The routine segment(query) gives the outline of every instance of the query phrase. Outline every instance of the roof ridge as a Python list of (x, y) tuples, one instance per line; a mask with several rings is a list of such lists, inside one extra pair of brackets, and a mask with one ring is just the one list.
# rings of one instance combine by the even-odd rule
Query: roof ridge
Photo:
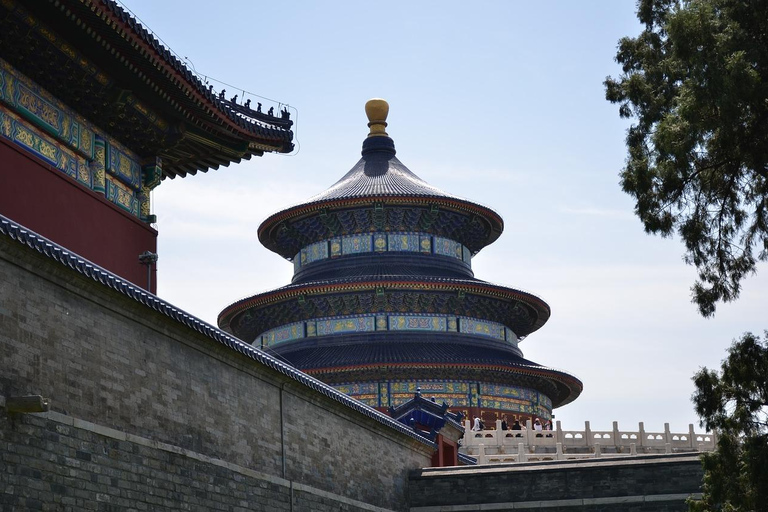
[(278, 141), (290, 143), (293, 134), (291, 130), (279, 124), (280, 118), (275, 118), (276, 123), (272, 124), (268, 121), (262, 120), (261, 122), (270, 126), (263, 126), (258, 123), (244, 123), (240, 117), (231, 108), (209, 89), (205, 87), (197, 72), (190, 69), (169, 46), (165, 43), (131, 11), (116, 0), (100, 0), (99, 4), (104, 7), (135, 33), (143, 42), (152, 48), (169, 67), (180, 74), (184, 80), (194, 88), (198, 94), (207, 100), (221, 112), (224, 116), (241, 130), (253, 135), (257, 135)]

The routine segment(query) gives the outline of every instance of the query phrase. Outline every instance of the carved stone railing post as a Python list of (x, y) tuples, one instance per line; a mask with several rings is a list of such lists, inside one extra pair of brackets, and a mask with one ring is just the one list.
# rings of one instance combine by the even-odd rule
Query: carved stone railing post
[(527, 460), (527, 456), (524, 443), (518, 443), (518, 447), (517, 462), (526, 462)]
[(594, 445), (594, 439), (593, 439), (589, 421), (585, 421), (585, 435), (586, 443), (587, 447), (590, 447)]
[(646, 442), (646, 436), (643, 422), (639, 422), (639, 431), (638, 435), (639, 439), (639, 445), (641, 448), (645, 446)]

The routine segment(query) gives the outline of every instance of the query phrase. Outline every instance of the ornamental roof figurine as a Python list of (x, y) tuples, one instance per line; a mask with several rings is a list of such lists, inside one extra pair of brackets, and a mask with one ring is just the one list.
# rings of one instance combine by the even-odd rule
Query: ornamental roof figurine
[(394, 143), (386, 131), (389, 106), (383, 99), (371, 99), (366, 105), (370, 131), (363, 143), (362, 159), (334, 185), (305, 202), (273, 214), (260, 225), (257, 235), (264, 246), (295, 263), (292, 284), (238, 301), (219, 313), (219, 326), (255, 346), (274, 353), (300, 369), (382, 411), (408, 401), (418, 387), (466, 417), (514, 413), (521, 419), (551, 416), (553, 408), (572, 402), (582, 391), (582, 383), (572, 375), (525, 360), (518, 343), (545, 324), (550, 314), (549, 306), (536, 295), (476, 279), (471, 268), (471, 257), (498, 238), (503, 230), (503, 219), (493, 210), (445, 192), (423, 181), (397, 159)]

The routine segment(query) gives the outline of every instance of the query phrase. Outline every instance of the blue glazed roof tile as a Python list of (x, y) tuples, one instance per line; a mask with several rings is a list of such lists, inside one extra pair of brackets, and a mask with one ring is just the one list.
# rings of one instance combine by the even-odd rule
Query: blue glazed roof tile
[(264, 221), (259, 228), (259, 238), (265, 247), (289, 258), (294, 255), (278, 239), (278, 231), (286, 220), (294, 221), (319, 216), (323, 209), (349, 207), (353, 203), (360, 209), (362, 203), (395, 200), (407, 203), (420, 204), (426, 201), (442, 204), (442, 208), (458, 210), (464, 218), (481, 218), (485, 221), (478, 224), (477, 231), (482, 234), (482, 240), (476, 242), (474, 252), (497, 239), (503, 229), (503, 220), (493, 209), (445, 192), (421, 179), (396, 158), (393, 140), (388, 137), (365, 138), (363, 145), (362, 158), (339, 180), (329, 188), (301, 203), (275, 213)]

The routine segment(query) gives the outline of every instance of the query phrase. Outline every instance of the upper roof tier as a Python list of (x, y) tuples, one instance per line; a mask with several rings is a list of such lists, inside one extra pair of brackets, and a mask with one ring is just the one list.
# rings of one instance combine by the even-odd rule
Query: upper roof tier
[(347, 234), (377, 231), (425, 232), (447, 237), (463, 244), (475, 253), (498, 238), (503, 230), (503, 221), (499, 215), (489, 208), (442, 191), (421, 179), (396, 158), (394, 142), (385, 131), (388, 106), (384, 100), (374, 99), (365, 104), (371, 131), (363, 143), (362, 157), (349, 172), (327, 190), (310, 198), (306, 202), (275, 213), (262, 223), (258, 231), (260, 241), (267, 248), (289, 259), (293, 258), (301, 248), (318, 241)]

